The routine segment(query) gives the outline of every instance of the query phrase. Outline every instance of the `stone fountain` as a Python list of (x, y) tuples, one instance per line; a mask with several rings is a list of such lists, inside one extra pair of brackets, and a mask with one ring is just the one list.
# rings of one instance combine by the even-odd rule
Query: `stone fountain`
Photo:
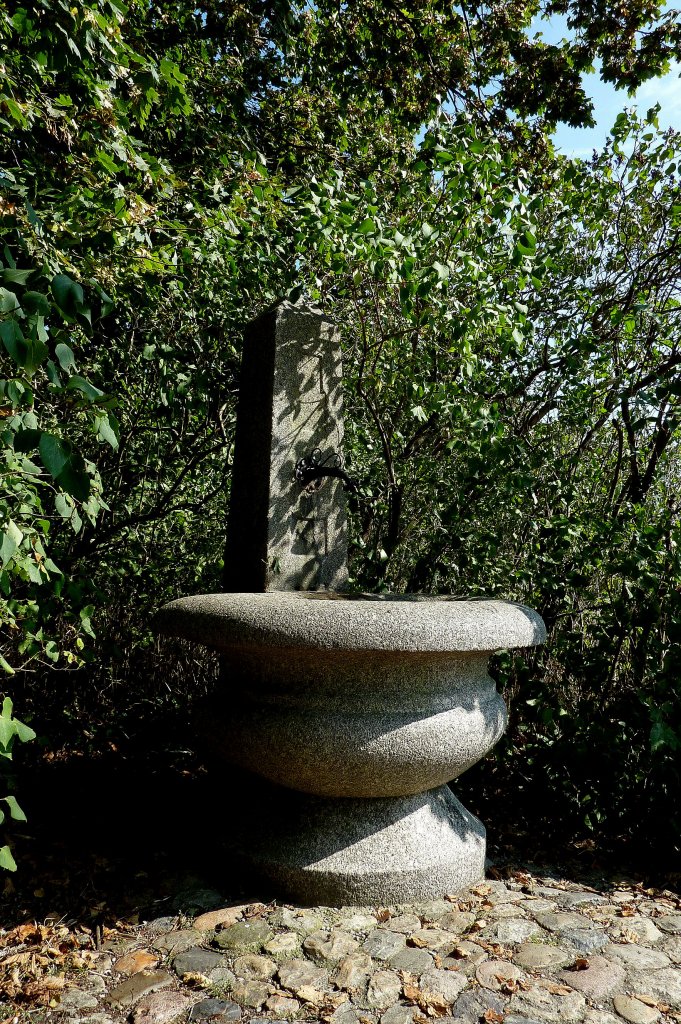
[(244, 346), (226, 553), (226, 592), (183, 598), (163, 607), (155, 620), (158, 631), (192, 640), (221, 652), (220, 690), (202, 711), (200, 730), (212, 752), (239, 769), (232, 778), (246, 794), (245, 809), (233, 814), (232, 846), (248, 865), (296, 902), (333, 905), (410, 902), (460, 891), (484, 877), (485, 828), (460, 802), (447, 785), (491, 750), (506, 728), (506, 708), (486, 670), (490, 655), (499, 649), (528, 647), (544, 641), (542, 618), (526, 606), (500, 601), (348, 594), (345, 477), (338, 459), (343, 440), (341, 352), (337, 328), (316, 309), (283, 301), (248, 326)]

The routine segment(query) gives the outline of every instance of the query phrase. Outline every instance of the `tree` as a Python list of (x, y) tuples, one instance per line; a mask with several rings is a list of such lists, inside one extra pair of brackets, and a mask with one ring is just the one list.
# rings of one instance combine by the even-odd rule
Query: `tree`
[[(553, 160), (544, 129), (558, 119), (588, 122), (590, 107), (578, 75), (598, 58), (608, 79), (631, 88), (679, 52), (679, 20), (654, 3), (618, 7), (519, 3), (472, 9), (423, 0), (407, 9), (389, 4), (352, 5), (212, 2), (201, 5), (29, 0), (0, 8), (4, 54), (0, 85), (2, 225), (0, 436), (6, 471), (0, 496), (2, 656), (15, 688), (49, 722), (50, 706), (90, 721), (94, 737), (115, 704), (115, 686), (137, 674), (150, 676), (148, 701), (161, 701), (158, 667), (147, 623), (149, 609), (182, 592), (218, 587), (241, 327), (263, 307), (301, 282), (343, 320), (348, 351), (349, 459), (366, 484), (356, 515), (354, 575), (361, 586), (510, 593), (540, 604), (559, 631), (580, 579), (597, 591), (623, 549), (628, 508), (642, 508), (643, 562), (663, 566), (675, 527), (675, 508), (649, 533), (648, 507), (662, 510), (676, 438), (675, 356), (666, 348), (675, 308), (661, 302), (675, 267), (675, 220), (661, 220), (662, 201), (674, 208), (676, 180), (649, 140), (629, 163), (621, 142), (592, 168)], [(561, 46), (545, 46), (529, 26), (534, 15), (565, 12), (574, 35)], [(630, 620), (613, 680), (632, 679), (634, 620)], [(670, 693), (655, 736), (663, 754), (677, 731)], [(622, 303), (633, 250), (641, 257), (621, 323), (607, 319)], [(563, 632), (562, 665), (577, 673), (577, 630)], [(640, 193), (640, 215), (615, 184), (623, 167)], [(638, 297), (663, 279), (652, 315), (637, 307)], [(580, 451), (580, 470), (563, 487), (566, 452)], [(637, 678), (650, 679), (651, 652), (638, 645)], [(649, 579), (639, 597), (649, 619), (654, 593)], [(587, 547), (573, 510), (594, 523)], [(573, 582), (559, 594), (551, 588), (559, 570)], [(592, 664), (603, 667), (609, 648), (599, 640)], [(642, 413), (657, 386), (654, 425)], [(613, 345), (630, 337), (631, 363)], [(587, 261), (593, 237), (601, 262)], [(594, 636), (607, 620), (594, 617)]]

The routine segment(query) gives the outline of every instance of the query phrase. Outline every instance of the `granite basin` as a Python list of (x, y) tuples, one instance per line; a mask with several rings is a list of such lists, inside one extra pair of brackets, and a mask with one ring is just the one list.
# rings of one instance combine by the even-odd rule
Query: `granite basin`
[(425, 600), (419, 597), (338, 599), (316, 593), (279, 592), (255, 594), (215, 594), (179, 599), (159, 612), (157, 629), (209, 646), (222, 654), (222, 690), (203, 719), (212, 749), (235, 763), (274, 782), (317, 795), (344, 797), (383, 797), (419, 793), (447, 783), (476, 762), (496, 743), (506, 727), (506, 709), (486, 668), (490, 654), (501, 648), (528, 646), (543, 641), (543, 625), (539, 616), (523, 606), (497, 601)]
[(490, 654), (501, 649), (527, 647), (542, 643), (546, 634), (539, 614), (521, 605), (501, 601), (335, 594), (281, 591), (266, 593), (221, 593), (184, 598), (168, 604), (156, 614), (155, 630), (205, 645), (221, 653), (221, 684), (199, 717), (199, 729), (209, 751), (261, 780), (249, 801), (260, 809), (269, 804), (267, 834), (260, 836), (245, 814), (240, 842), (247, 860), (295, 900), (334, 903), (410, 900), (456, 891), (479, 880), (484, 875), (485, 827), (458, 802), (447, 785), (490, 750), (506, 728), (506, 708), (487, 669)]

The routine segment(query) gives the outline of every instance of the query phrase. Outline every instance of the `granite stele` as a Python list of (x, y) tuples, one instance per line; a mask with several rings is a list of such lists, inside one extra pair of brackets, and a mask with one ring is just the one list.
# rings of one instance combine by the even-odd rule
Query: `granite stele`
[(346, 480), (338, 458), (343, 440), (340, 343), (335, 325), (316, 309), (283, 301), (263, 314), (247, 330), (243, 356), (226, 555), (226, 593), (180, 598), (160, 610), (155, 623), (159, 631), (198, 642), (221, 652), (221, 686), (202, 716), (202, 728), (212, 751), (239, 768), (231, 780), (247, 791), (251, 814), (230, 815), (241, 823), (233, 845), (246, 862), (285, 896), (298, 902), (330, 905), (408, 902), (455, 893), (484, 877), (485, 828), (456, 798), (447, 784), (485, 755), (505, 731), (506, 709), (486, 668), (494, 650), (539, 645), (545, 636), (542, 618), (525, 606), (499, 601), (347, 594)]

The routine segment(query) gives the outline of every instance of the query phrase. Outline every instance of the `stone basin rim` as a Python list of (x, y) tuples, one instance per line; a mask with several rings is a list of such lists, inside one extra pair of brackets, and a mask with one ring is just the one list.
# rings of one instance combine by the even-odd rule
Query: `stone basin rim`
[(162, 607), (155, 616), (152, 625), (156, 632), (184, 638), (219, 651), (261, 648), (343, 651), (381, 651), (399, 653), (438, 653), (491, 652), (502, 649), (534, 646), (543, 643), (546, 635), (543, 621), (537, 612), (523, 605), (508, 601), (480, 599), (467, 600), (413, 595), (380, 595), (362, 596), (296, 591), (279, 591), (264, 593), (217, 593), (180, 598)]

